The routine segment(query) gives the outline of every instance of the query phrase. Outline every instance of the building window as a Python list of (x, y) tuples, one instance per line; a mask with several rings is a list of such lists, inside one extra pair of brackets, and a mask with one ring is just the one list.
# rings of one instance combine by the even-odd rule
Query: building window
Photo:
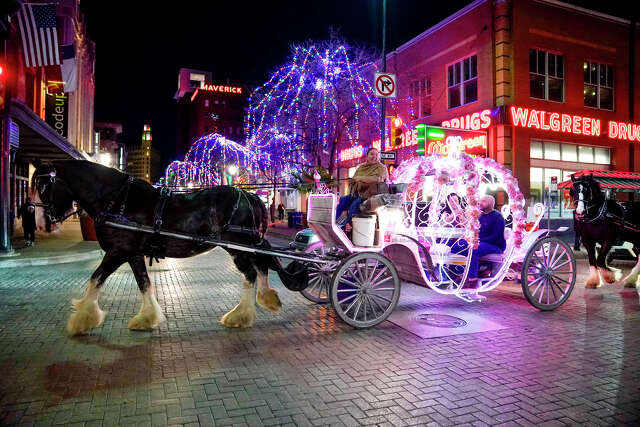
[(564, 56), (536, 49), (529, 49), (530, 75), (530, 97), (560, 102), (564, 102)]
[(431, 116), (431, 76), (423, 78), (421, 82), (420, 103), (420, 116)]
[(447, 68), (447, 76), (448, 108), (451, 109), (473, 102), (477, 101), (477, 55), (473, 55), (460, 61), (450, 65)]
[(209, 107), (209, 100), (204, 100), (204, 105), (205, 107)]
[(609, 110), (614, 110), (614, 66), (602, 64), (590, 61), (585, 61), (583, 65), (584, 75), (584, 106)]
[(552, 142), (536, 140), (532, 140), (530, 144), (530, 157), (533, 159), (557, 160), (567, 162), (575, 162), (610, 165), (610, 149), (608, 148), (585, 146), (570, 144), (563, 144)]

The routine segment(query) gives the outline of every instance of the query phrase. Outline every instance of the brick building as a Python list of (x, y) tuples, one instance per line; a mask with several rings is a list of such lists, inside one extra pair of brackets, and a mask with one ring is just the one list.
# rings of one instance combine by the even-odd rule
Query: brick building
[(182, 68), (179, 74), (179, 83), (175, 98), (177, 102), (177, 127), (176, 150), (177, 158), (182, 159), (193, 142), (202, 136), (214, 133), (218, 133), (235, 142), (240, 142), (244, 140), (244, 120), (249, 89), (246, 85), (226, 83), (213, 83), (212, 78), (212, 73), (203, 71)]
[[(553, 0), (477, 0), (386, 55), (388, 72), (397, 74), (398, 99), (388, 104), (387, 114), (399, 116), (404, 121), (402, 143), (399, 148), (387, 146), (385, 150), (397, 150), (400, 160), (416, 154), (415, 125), (422, 124), (487, 131), (487, 155), (512, 169), (526, 198), (537, 201), (547, 196), (550, 178), (555, 175), (561, 181), (579, 169), (640, 170), (639, 66), (640, 46), (637, 24), (632, 28), (630, 21)], [(552, 216), (571, 216), (569, 192), (552, 192)], [(350, 150), (338, 164), (342, 174), (363, 160)], [(361, 141), (364, 150), (373, 141)]]

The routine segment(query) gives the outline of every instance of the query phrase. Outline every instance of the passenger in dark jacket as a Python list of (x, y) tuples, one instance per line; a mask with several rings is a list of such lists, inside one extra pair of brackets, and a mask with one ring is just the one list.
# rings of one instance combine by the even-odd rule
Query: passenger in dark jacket
[(26, 201), (20, 208), (18, 212), (18, 218), (22, 217), (22, 224), (24, 232), (25, 242), (26, 246), (32, 246), (35, 242), (35, 231), (36, 227), (35, 212), (35, 205), (31, 201), (31, 199), (27, 197)]
[[(504, 219), (500, 212), (494, 210), (495, 204), (495, 200), (491, 195), (486, 195), (480, 198), (479, 203), (482, 213), (479, 219), (480, 224), (479, 237), (479, 244), (478, 248), (474, 250), (471, 257), (467, 279), (463, 288), (472, 290), (477, 288), (477, 278), (478, 274), (479, 260), (482, 256), (495, 253), (500, 254), (506, 249), (506, 242), (504, 237), (505, 225)], [(471, 292), (466, 295), (474, 300), (482, 300), (485, 298), (478, 295), (474, 292)]]

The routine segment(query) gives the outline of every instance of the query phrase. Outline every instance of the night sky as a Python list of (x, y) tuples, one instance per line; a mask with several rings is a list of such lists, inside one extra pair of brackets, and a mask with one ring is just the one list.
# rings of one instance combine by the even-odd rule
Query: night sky
[[(286, 60), (291, 43), (328, 37), (330, 27), (337, 29), (350, 43), (380, 49), (381, 0), (353, 0), (259, 1), (156, 2), (85, 0), (81, 2), (90, 37), (96, 44), (96, 83), (95, 122), (118, 122), (123, 124), (125, 141), (135, 143), (140, 141), (143, 123), (151, 123), (154, 144), (162, 153), (163, 167), (175, 157), (175, 103), (173, 97), (177, 89), (178, 70), (182, 67), (213, 71), (214, 81), (259, 85), (267, 79), (274, 68)], [(468, 4), (470, 0), (387, 0), (387, 49), (392, 50)], [(623, 1), (575, 1), (571, 3), (630, 19), (632, 11), (625, 9)]]

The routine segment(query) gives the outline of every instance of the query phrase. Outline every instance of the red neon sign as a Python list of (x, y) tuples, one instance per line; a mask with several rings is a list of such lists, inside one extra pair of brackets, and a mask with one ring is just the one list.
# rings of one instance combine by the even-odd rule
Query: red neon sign
[(228, 93), (241, 94), (242, 92), (242, 87), (225, 86), (221, 85), (204, 84), (200, 89), (207, 91), (219, 92), (224, 93)]
[(482, 156), (482, 157), (486, 156), (487, 148), (487, 135), (479, 135), (466, 138), (456, 135), (451, 135), (442, 140), (432, 140), (428, 142), (426, 149), (426, 154), (428, 155), (436, 153), (442, 154), (444, 156), (448, 156), (452, 143), (457, 143), (460, 150), (470, 155)]
[(341, 150), (340, 153), (340, 160), (342, 161), (346, 161), (356, 159), (361, 157), (364, 155), (364, 151), (363, 146), (359, 145), (356, 145), (356, 146)]
[[(412, 129), (405, 132), (400, 135), (401, 140), (401, 144), (397, 145), (398, 146), (391, 145), (388, 135), (385, 139), (385, 151), (394, 150), (413, 146), (418, 144), (418, 129)], [(381, 146), (380, 139), (372, 140), (372, 146), (380, 150)]]
[(491, 110), (485, 109), (480, 112), (476, 112), (471, 114), (448, 120), (442, 122), (441, 127), (452, 128), (471, 130), (487, 129), (491, 124)]
[(532, 109), (512, 106), (510, 110), (513, 125), (532, 129), (549, 130), (554, 132), (569, 133), (578, 135), (597, 136), (601, 136), (601, 123), (600, 119), (577, 115), (554, 113)]
[(630, 123), (626, 123), (614, 121), (608, 121), (608, 134), (609, 138), (616, 139), (631, 141), (640, 141), (640, 125)]

